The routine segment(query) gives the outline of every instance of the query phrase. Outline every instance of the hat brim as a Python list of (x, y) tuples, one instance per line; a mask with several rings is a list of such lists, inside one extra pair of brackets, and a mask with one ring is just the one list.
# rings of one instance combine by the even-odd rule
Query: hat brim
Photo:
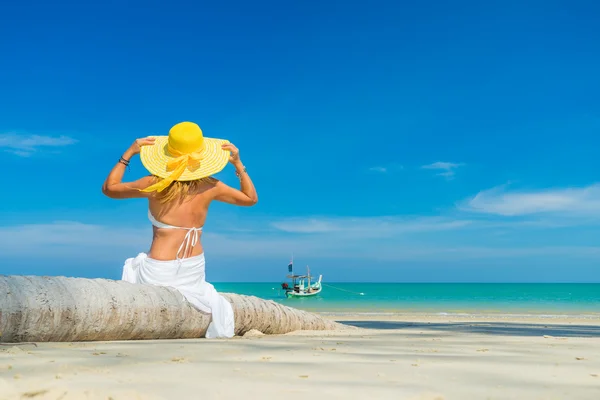
[[(177, 180), (180, 181), (191, 181), (207, 177), (217, 173), (224, 169), (229, 160), (230, 152), (222, 149), (221, 146), (229, 142), (228, 140), (211, 138), (204, 137), (204, 150), (201, 151), (202, 158), (200, 163), (192, 168), (188, 166)], [(155, 141), (153, 145), (145, 146), (141, 147), (140, 158), (143, 166), (152, 174), (162, 178), (168, 177), (172, 171), (167, 171), (167, 163), (177, 157), (170, 155), (167, 150), (168, 136), (155, 136)]]

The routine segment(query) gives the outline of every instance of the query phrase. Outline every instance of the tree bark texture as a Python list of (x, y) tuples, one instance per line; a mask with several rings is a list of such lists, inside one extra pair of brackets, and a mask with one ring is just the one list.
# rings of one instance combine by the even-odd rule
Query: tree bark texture
[[(0, 342), (51, 342), (194, 338), (204, 337), (211, 319), (210, 314), (205, 314), (191, 306), (177, 290), (171, 288), (102, 279), (28, 276), (0, 276)], [(236, 335), (241, 335), (254, 328), (266, 334), (282, 334), (297, 330), (323, 330), (352, 328), (321, 317), (315, 314), (285, 306), (276, 302), (255, 297), (226, 293), (221, 294), (233, 305)]]

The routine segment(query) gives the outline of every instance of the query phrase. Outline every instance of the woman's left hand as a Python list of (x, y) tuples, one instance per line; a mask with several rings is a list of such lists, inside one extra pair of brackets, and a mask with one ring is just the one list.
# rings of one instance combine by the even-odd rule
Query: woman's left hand
[(140, 138), (135, 140), (133, 144), (130, 147), (128, 151), (131, 155), (135, 155), (140, 153), (141, 149), (141, 147), (149, 145), (153, 145), (155, 141), (155, 137), (146, 137), (144, 138)]
[(237, 147), (231, 143), (226, 143), (221, 146), (223, 150), (229, 151), (230, 153), (229, 162), (234, 165), (241, 163), (240, 157), (239, 155), (239, 151)]

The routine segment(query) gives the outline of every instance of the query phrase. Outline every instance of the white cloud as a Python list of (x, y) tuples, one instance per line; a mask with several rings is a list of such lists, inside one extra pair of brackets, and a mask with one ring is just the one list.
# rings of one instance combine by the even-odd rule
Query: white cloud
[(339, 230), (339, 226), (331, 221), (326, 219), (314, 218), (289, 218), (274, 222), (271, 225), (275, 228), (284, 232), (301, 233), (317, 233), (330, 232)]
[(454, 177), (456, 169), (464, 165), (464, 163), (439, 162), (438, 162), (434, 162), (434, 163), (422, 166), (421, 168), (424, 169), (436, 170), (441, 171), (435, 175), (445, 177), (449, 179)]
[(386, 173), (388, 171), (386, 167), (378, 166), (373, 167), (369, 168), (369, 171), (382, 173)]
[(369, 170), (370, 172), (383, 173), (390, 173), (400, 171), (404, 169), (405, 168), (401, 165), (397, 163), (390, 163), (392, 164), (381, 165), (370, 167)]
[(346, 235), (352, 235), (364, 237), (382, 237), (406, 233), (427, 232), (459, 229), (470, 225), (473, 221), (465, 220), (456, 220), (438, 217), (419, 217), (407, 218), (390, 216), (391, 217), (337, 217), (295, 218), (282, 219), (271, 224), (275, 229), (291, 233), (328, 233), (337, 232)]
[[(600, 259), (600, 246), (560, 246), (498, 247), (461, 245), (457, 246), (441, 245), (421, 245), (399, 244), (395, 246), (388, 246), (379, 248), (375, 251), (371, 251), (358, 247), (345, 254), (348, 258), (359, 258), (371, 260), (394, 262), (413, 261), (428, 261), (441, 262), (475, 260), (520, 259), (531, 257), (565, 257), (569, 258), (578, 257)], [(340, 258), (339, 254), (335, 254), (330, 258)], [(320, 257), (329, 258), (326, 253)]]
[(111, 252), (124, 250), (143, 251), (149, 247), (151, 231), (149, 228), (144, 229), (126, 228), (120, 226), (114, 227), (68, 221), (59, 221), (45, 224), (30, 224), (14, 226), (5, 226), (0, 228), (0, 253), (4, 256), (19, 256), (36, 254), (40, 257), (56, 255), (81, 257), (88, 256), (94, 259), (98, 257), (104, 259), (110, 256)]
[(600, 216), (600, 184), (596, 184), (581, 188), (546, 189), (535, 191), (517, 191), (509, 192), (505, 190), (505, 185), (480, 192), (460, 206), (463, 210), (505, 216), (521, 216), (537, 214), (549, 214), (567, 216)]
[(62, 135), (57, 137), (36, 135), (21, 135), (13, 133), (7, 133), (5, 134), (0, 134), (0, 148), (4, 148), (8, 151), (16, 155), (24, 157), (29, 156), (41, 148), (56, 147), (61, 147), (73, 144), (77, 142), (75, 139)]

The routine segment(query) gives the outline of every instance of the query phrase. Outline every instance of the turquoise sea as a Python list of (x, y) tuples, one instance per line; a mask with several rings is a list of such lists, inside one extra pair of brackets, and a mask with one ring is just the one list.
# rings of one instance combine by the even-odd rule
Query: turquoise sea
[(560, 316), (565, 315), (589, 316), (595, 318), (600, 317), (600, 284), (562, 284), (466, 283), (335, 283), (327, 284), (319, 295), (309, 298), (286, 298), (280, 288), (280, 283), (212, 283), (218, 291), (251, 295), (276, 301), (282, 304), (305, 310), (337, 314), (353, 313), (378, 314), (408, 313), (467, 314), (507, 314)]

